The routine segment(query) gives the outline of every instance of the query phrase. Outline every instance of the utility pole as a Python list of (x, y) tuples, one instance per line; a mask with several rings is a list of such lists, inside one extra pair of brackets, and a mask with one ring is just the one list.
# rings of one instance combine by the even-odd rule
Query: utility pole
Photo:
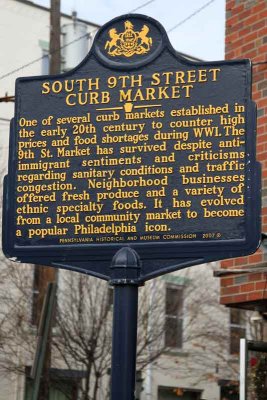
[[(48, 329), (45, 352), (42, 365), (43, 367), (41, 373), (39, 389), (38, 400), (45, 400), (49, 399), (50, 378), (51, 356), (51, 332), (53, 324), (53, 315), (52, 320)], [(37, 318), (39, 330), (43, 306), (49, 283), (56, 283), (56, 270), (50, 267), (46, 267), (35, 265), (35, 268), (38, 268), (39, 282), (38, 294), (37, 303)]]
[[(50, 65), (49, 72), (51, 75), (60, 73), (61, 62), (60, 39), (61, 28), (60, 21), (60, 0), (51, 0), (50, 5), (50, 43), (49, 47), (50, 59)], [(39, 323), (44, 300), (47, 289), (49, 283), (57, 281), (57, 269), (50, 267), (45, 267), (35, 266), (35, 268), (40, 268), (39, 275), (40, 279), (39, 286), (39, 290), (37, 304), (37, 318)], [(47, 400), (49, 397), (50, 379), (51, 357), (51, 329), (53, 324), (51, 324), (49, 329), (45, 354), (42, 375), (41, 379), (38, 400)]]
[(60, 41), (60, 0), (51, 0), (50, 23), (50, 48), (49, 46), (50, 54), (50, 74), (56, 74), (60, 73), (61, 62)]
[[(41, 317), (38, 328), (38, 341), (37, 348), (34, 361), (31, 372), (31, 376), (34, 381), (33, 386), (32, 396), (31, 400), (38, 400), (39, 396), (39, 391), (41, 379), (43, 371), (43, 367), (46, 355), (47, 349), (47, 342), (49, 337), (49, 333), (51, 328), (51, 324), (53, 316), (55, 300), (56, 298), (56, 283), (49, 283), (47, 289), (46, 295), (44, 299)], [(43, 392), (41, 395), (43, 396)]]

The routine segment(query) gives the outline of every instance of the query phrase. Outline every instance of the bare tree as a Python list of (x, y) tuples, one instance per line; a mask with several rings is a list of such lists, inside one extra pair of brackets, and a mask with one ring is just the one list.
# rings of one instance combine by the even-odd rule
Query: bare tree
[[(101, 391), (101, 398), (107, 395), (109, 383), (107, 377), (110, 370), (111, 358), (112, 316), (112, 290), (107, 283), (88, 276), (65, 272), (61, 277), (58, 299), (57, 320), (57, 334), (53, 339), (53, 343), (59, 357), (59, 364), (63, 359), (68, 369), (84, 370), (85, 378), (80, 386), (81, 400), (96, 400)], [(137, 366), (139, 371), (143, 370), (147, 364), (157, 359), (165, 349), (164, 340), (164, 319), (162, 315), (164, 309), (158, 301), (150, 303), (148, 293), (148, 286), (140, 289), (138, 349), (137, 357), (138, 361)], [(154, 316), (153, 329), (151, 329), (152, 321), (150, 315)]]
[[(237, 365), (229, 356), (229, 310), (219, 305), (218, 281), (214, 284), (211, 265), (184, 270), (177, 275), (182, 278), (179, 285), (183, 292), (183, 305), (181, 313), (182, 344), (180, 349), (170, 348), (166, 338), (166, 277), (147, 282), (139, 291), (137, 370), (143, 371), (147, 368), (160, 369), (163, 373), (178, 379), (185, 379), (190, 375), (195, 384), (200, 382), (215, 381), (222, 374), (232, 378), (237, 372)], [(95, 400), (108, 398), (109, 386), (109, 375), (111, 359), (112, 313), (112, 291), (107, 282), (91, 277), (68, 271), (60, 271), (59, 280), (56, 319), (53, 329), (52, 344), (52, 367), (70, 371), (79, 372), (81, 378), (77, 383), (79, 400)], [(0, 356), (0, 373), (8, 375), (12, 374), (25, 374), (25, 365), (31, 365), (36, 347), (36, 329), (30, 325), (32, 298), (32, 282), (33, 270), (31, 266), (15, 264), (7, 261), (2, 255), (0, 259), (0, 348), (4, 358)], [(68, 396), (65, 386), (59, 384), (58, 388)]]
[(30, 314), (30, 308), (32, 288), (32, 268), (27, 265), (21, 265), (18, 269), (18, 266), (4, 259), (4, 255), (0, 254), (0, 300), (1, 304), (0, 311), (0, 345), (2, 356), (0, 359), (0, 370), (2, 374), (16, 373), (17, 374), (24, 374), (27, 361), (31, 362), (36, 346), (36, 339), (32, 331), (29, 326)]
[[(82, 372), (83, 379), (78, 382), (79, 400), (96, 400), (101, 393), (101, 399), (107, 396), (109, 388), (109, 374), (111, 361), (112, 315), (113, 308), (112, 301), (113, 293), (107, 282), (91, 277), (67, 271), (60, 271), (57, 306), (52, 338), (52, 367), (77, 372)], [(0, 374), (8, 376), (12, 373), (25, 375), (25, 365), (32, 365), (37, 343), (36, 335), (37, 329), (31, 323), (31, 314), (33, 295), (33, 267), (28, 265), (18, 265), (8, 261), (2, 255), (0, 261), (0, 348), (4, 357), (0, 357)], [(140, 371), (160, 356), (164, 350), (164, 308), (159, 301), (149, 302), (148, 286), (140, 289), (140, 300), (138, 346), (138, 370)], [(57, 384), (58, 389), (65, 391), (65, 386)]]
[[(183, 277), (184, 303), (181, 314), (182, 322), (182, 346), (178, 349), (169, 349), (170, 357), (163, 356), (156, 360), (156, 364), (169, 376), (181, 381), (186, 380), (193, 386), (197, 386), (205, 387), (208, 382), (217, 386), (218, 380), (238, 381), (239, 377), (239, 353), (231, 354), (231, 339), (233, 339), (233, 332), (231, 329), (230, 309), (219, 304), (220, 296), (220, 281), (213, 277), (213, 269), (217, 267), (215, 262), (210, 264), (193, 267), (179, 272), (178, 276)], [(246, 334), (249, 339), (257, 339), (257, 333), (251, 321), (251, 311), (241, 310), (242, 319), (242, 325), (239, 332), (237, 326), (235, 341), (239, 341), (239, 333)]]

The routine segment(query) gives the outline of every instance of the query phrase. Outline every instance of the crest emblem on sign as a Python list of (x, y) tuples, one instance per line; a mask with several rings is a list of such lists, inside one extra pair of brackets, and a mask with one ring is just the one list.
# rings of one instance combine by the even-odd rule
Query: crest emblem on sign
[(152, 38), (147, 35), (149, 31), (149, 27), (147, 25), (143, 25), (142, 29), (138, 32), (139, 31), (134, 31), (134, 25), (129, 21), (125, 21), (124, 25), (125, 29), (123, 33), (117, 33), (117, 29), (113, 28), (108, 31), (110, 39), (106, 41), (105, 48), (110, 56), (121, 56), (130, 57), (136, 54), (140, 55), (145, 54), (150, 50), (152, 43)]

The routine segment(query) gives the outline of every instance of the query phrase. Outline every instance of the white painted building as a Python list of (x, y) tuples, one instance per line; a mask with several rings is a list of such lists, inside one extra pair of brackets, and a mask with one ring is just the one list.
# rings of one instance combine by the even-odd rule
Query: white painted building
[[(230, 313), (226, 308), (219, 306), (219, 281), (213, 277), (213, 270), (216, 264), (197, 266), (190, 269), (164, 276), (160, 280), (160, 297), (162, 302), (162, 316), (166, 329), (164, 339), (167, 348), (159, 359), (142, 371), (142, 385), (141, 400), (222, 400), (220, 383), (228, 385), (237, 379), (237, 375), (233, 371), (237, 370), (237, 358), (230, 349), (231, 332), (238, 334), (244, 331), (245, 325), (237, 318), (231, 328)], [(49, 10), (26, 0), (0, 0), (0, 47), (1, 51), (0, 74), (0, 99), (14, 95), (16, 77), (48, 74)], [(67, 70), (78, 64), (83, 58), (91, 45), (92, 39), (98, 27), (96, 24), (78, 19), (74, 21), (71, 16), (61, 15), (62, 39), (63, 70)], [(0, 101), (0, 165), (2, 174), (6, 170), (7, 164), (9, 123), (14, 113), (14, 102)], [(0, 370), (1, 380), (0, 400), (25, 400), (25, 378), (22, 374), (19, 378), (15, 374), (3, 375)], [(151, 302), (159, 295), (154, 293), (155, 287), (153, 282), (149, 282)], [(3, 266), (3, 257), (0, 257), (0, 273)], [(150, 329), (153, 329), (153, 317), (150, 323)], [(33, 351), (36, 344), (33, 338)], [(23, 359), (22, 352), (18, 352)]]
[[(14, 102), (3, 99), (14, 96), (16, 78), (27, 76), (35, 76), (49, 73), (49, 62), (50, 10), (26, 0), (0, 0), (0, 47), (1, 51), (0, 74), (0, 161), (1, 181), (7, 170), (9, 131), (10, 120), (14, 115)], [(99, 26), (93, 23), (78, 18), (74, 20), (72, 16), (62, 14), (61, 18), (62, 70), (67, 70), (78, 64), (86, 55), (91, 45), (94, 36)], [(0, 371), (0, 400), (25, 400), (25, 376)], [(6, 280), (2, 292), (1, 298), (14, 289), (13, 285)], [(2, 252), (0, 252), (0, 274), (2, 276), (5, 262)], [(23, 357), (23, 348), (16, 353), (18, 360), (18, 365)], [(2, 186), (1, 184), (0, 203), (0, 221), (2, 214)], [(32, 350), (36, 345), (36, 330), (32, 338)], [(1, 349), (0, 359), (6, 357)], [(3, 309), (3, 301), (1, 301), (1, 312)], [(10, 361), (3, 359), (4, 363)]]
[[(220, 400), (224, 391), (221, 386), (231, 385), (231, 381), (238, 381), (238, 357), (236, 353), (236, 348), (231, 347), (231, 330), (229, 310), (219, 305), (219, 283), (213, 278), (213, 271), (216, 267), (216, 263), (196, 266), (161, 277), (164, 284), (162, 291), (162, 297), (165, 301), (165, 340), (166, 348), (160, 359), (148, 371), (148, 376), (145, 380), (146, 384), (141, 399), (170, 400), (180, 399), (189, 400)], [(176, 336), (169, 333), (176, 330)]]
[[(14, 96), (16, 78), (21, 77), (48, 74), (49, 60), (48, 56), (49, 48), (50, 24), (50, 10), (44, 7), (35, 4), (31, 1), (23, 0), (0, 0), (0, 45), (1, 51), (0, 74), (0, 100), (7, 96)], [(99, 25), (77, 18), (75, 22), (72, 17), (64, 14), (61, 17), (62, 37), (61, 39), (63, 60), (62, 69), (67, 70), (78, 64), (84, 57), (88, 50)], [(9, 122), (14, 113), (14, 102), (0, 102), (0, 138), (1, 164), (5, 158), (8, 148)]]

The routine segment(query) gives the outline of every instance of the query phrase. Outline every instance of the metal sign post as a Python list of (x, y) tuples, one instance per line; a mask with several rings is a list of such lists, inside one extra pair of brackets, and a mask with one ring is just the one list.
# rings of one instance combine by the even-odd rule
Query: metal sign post
[(137, 332), (138, 298), (138, 283), (137, 279), (140, 272), (140, 259), (136, 252), (130, 248), (126, 247), (118, 251), (115, 255), (112, 261), (112, 279), (110, 283), (114, 286), (114, 299), (112, 349), (111, 389), (111, 400), (134, 400), (136, 368), (136, 354)]

